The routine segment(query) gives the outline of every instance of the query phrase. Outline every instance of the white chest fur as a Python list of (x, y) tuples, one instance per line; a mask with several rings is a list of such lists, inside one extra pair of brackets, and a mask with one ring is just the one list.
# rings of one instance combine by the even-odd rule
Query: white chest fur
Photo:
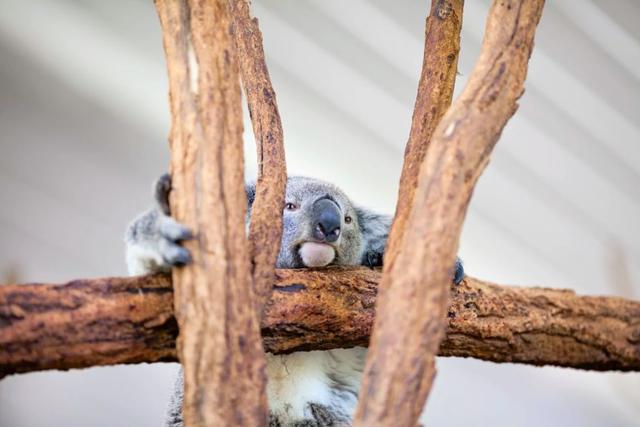
[(357, 401), (357, 394), (359, 387), (366, 354), (366, 349), (359, 347), (349, 349), (339, 349), (327, 351), (300, 352), (287, 355), (267, 355), (267, 367), (268, 383), (267, 390), (271, 412), (284, 425), (298, 421), (312, 418), (309, 404), (322, 405), (343, 416), (351, 417)]

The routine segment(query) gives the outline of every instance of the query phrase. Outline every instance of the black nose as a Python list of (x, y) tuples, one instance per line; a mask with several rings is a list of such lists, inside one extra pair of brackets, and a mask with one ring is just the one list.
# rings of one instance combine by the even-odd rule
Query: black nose
[(335, 202), (327, 198), (322, 198), (313, 203), (312, 212), (313, 237), (320, 241), (334, 242), (340, 237), (341, 217), (341, 212)]

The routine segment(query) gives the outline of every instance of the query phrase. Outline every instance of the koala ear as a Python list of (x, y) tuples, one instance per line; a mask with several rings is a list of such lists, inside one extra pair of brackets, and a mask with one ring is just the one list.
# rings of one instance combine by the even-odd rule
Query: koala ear
[(250, 209), (255, 199), (256, 186), (255, 182), (249, 182), (245, 184), (245, 188), (247, 200), (247, 205)]

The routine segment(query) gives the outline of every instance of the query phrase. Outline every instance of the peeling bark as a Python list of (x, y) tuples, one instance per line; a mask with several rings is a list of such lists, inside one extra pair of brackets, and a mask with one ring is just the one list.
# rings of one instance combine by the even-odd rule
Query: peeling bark
[[(403, 233), (411, 233), (412, 238), (398, 241), (397, 254), (385, 266), (375, 324), (363, 379), (363, 385), (354, 421), (354, 426), (415, 426), (430, 390), (435, 373), (434, 359), (445, 333), (449, 288), (461, 230), (469, 201), (476, 182), (488, 162), (490, 154), (506, 123), (516, 110), (518, 100), (522, 93), (535, 30), (542, 12), (543, 0), (502, 0), (494, 2), (489, 12), (480, 56), (463, 92), (445, 114), (436, 128), (419, 170), (416, 188)], [(435, 0), (436, 15), (460, 14), (462, 1)]]
[(271, 83), (265, 59), (262, 38), (257, 18), (251, 18), (249, 2), (245, 0), (229, 0), (232, 13), (235, 45), (244, 88), (256, 140), (258, 168), (255, 197), (252, 207), (250, 230), (250, 252), (253, 265), (253, 282), (260, 312), (269, 298), (274, 278), (275, 266), (280, 247), (282, 228), (282, 216), (287, 178), (282, 126), (276, 101), (276, 95)]
[[(141, 277), (76, 280), (63, 285), (35, 284), (0, 286), (0, 378), (10, 374), (51, 369), (61, 370), (111, 364), (176, 361), (175, 340), (178, 330), (173, 311), (173, 292), (170, 276), (143, 276)], [(439, 349), (440, 356), (472, 357), (488, 361), (561, 366), (592, 370), (640, 371), (640, 302), (611, 297), (578, 296), (571, 290), (501, 286), (467, 277), (461, 285), (451, 288), (452, 299), (448, 311), (448, 332)], [(379, 271), (365, 268), (333, 268), (318, 270), (277, 270), (274, 291), (262, 322), (262, 333), (266, 350), (273, 353), (352, 347), (367, 344), (373, 320), (377, 286), (381, 276)]]
[(185, 426), (218, 425), (266, 425), (268, 414), (266, 395), (266, 363), (259, 328), (259, 321), (251, 280), (249, 250), (245, 234), (246, 200), (244, 186), (241, 97), (238, 68), (233, 49), (230, 12), (227, 0), (155, 0), (161, 24), (169, 78), (172, 125), (170, 136), (172, 187), (170, 203), (172, 215), (195, 232), (195, 239), (184, 243), (194, 258), (188, 267), (173, 270), (176, 316), (179, 327), (178, 354), (183, 367), (185, 384), (183, 411)]

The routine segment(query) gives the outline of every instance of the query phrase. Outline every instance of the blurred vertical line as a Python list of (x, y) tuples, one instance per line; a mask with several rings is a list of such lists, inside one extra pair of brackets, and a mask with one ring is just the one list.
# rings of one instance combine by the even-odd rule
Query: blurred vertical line
[(610, 278), (611, 288), (617, 295), (628, 298), (636, 298), (640, 297), (640, 293), (638, 287), (634, 286), (630, 269), (628, 253), (624, 249), (620, 243), (614, 240), (610, 240), (608, 247), (608, 251), (605, 255), (605, 261)]

